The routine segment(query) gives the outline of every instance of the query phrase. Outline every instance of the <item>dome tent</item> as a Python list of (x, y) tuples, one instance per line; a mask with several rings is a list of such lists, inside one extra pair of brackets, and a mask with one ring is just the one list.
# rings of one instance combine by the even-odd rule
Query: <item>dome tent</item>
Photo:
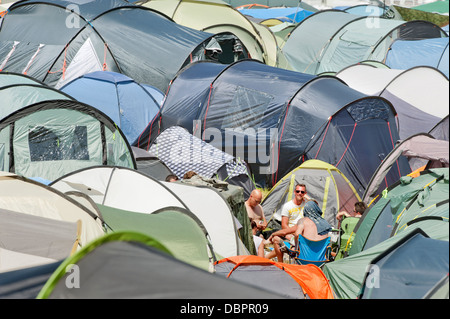
[(166, 16), (141, 6), (137, 6), (123, 0), (101, 1), (90, 1), (78, 0), (69, 2), (62, 0), (26, 0), (14, 3), (10, 8), (8, 14), (3, 18), (0, 33), (0, 59), (3, 70), (28, 74), (55, 88), (59, 88), (70, 81), (86, 73), (105, 70), (121, 73), (133, 78), (136, 82), (151, 85), (165, 92), (170, 81), (182, 66), (196, 59), (208, 59), (204, 55), (204, 50), (213, 38), (214, 34), (199, 31), (179, 25)]
[(353, 211), (355, 202), (362, 201), (355, 189), (344, 175), (335, 167), (327, 163), (317, 160), (312, 159), (304, 162), (295, 169), (284, 176), (270, 191), (264, 198), (261, 204), (265, 213), (267, 221), (273, 219), (281, 222), (281, 210), (283, 205), (294, 197), (294, 190), (297, 183), (305, 184), (309, 197), (318, 201), (319, 206), (324, 213), (324, 218), (334, 227), (336, 227), (336, 214), (340, 211)]
[[(253, 60), (242, 60), (227, 66), (213, 63), (195, 63), (184, 69), (173, 81), (159, 115), (148, 126), (135, 145), (146, 149), (162, 130), (175, 125), (183, 127), (195, 136), (201, 137), (214, 146), (230, 154), (245, 160), (251, 168), (257, 183), (273, 186), (286, 174), (307, 159), (318, 159), (337, 167), (350, 181), (360, 195), (382, 158), (391, 151), (398, 136), (395, 120), (395, 111), (385, 98), (367, 96), (350, 88), (339, 79), (327, 76), (315, 77), (310, 75), (268, 66)], [(393, 182), (400, 177), (395, 175), (387, 178)]]
[(92, 106), (98, 109), (110, 117), (121, 129), (130, 144), (132, 144), (145, 127), (159, 111), (160, 103), (162, 101), (164, 94), (154, 87), (137, 83), (132, 79), (122, 74), (106, 71), (97, 71), (82, 76), (64, 85), (60, 90), (71, 96), (77, 100)]

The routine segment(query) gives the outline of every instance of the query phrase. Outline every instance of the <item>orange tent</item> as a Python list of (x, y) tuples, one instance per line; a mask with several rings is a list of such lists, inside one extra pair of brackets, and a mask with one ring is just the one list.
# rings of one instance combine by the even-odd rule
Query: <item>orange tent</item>
[[(223, 274), (227, 273), (226, 278), (233, 278), (233, 274), (242, 270), (246, 270), (245, 278), (249, 279), (253, 285), (258, 285), (267, 290), (273, 290), (276, 292), (280, 292), (283, 288), (282, 286), (278, 285), (272, 289), (269, 280), (263, 280), (259, 279), (252, 280), (251, 276), (252, 272), (256, 274), (261, 268), (261, 266), (274, 266), (288, 274), (301, 288), (304, 294), (313, 299), (332, 299), (334, 298), (332, 290), (328, 280), (320, 268), (314, 265), (304, 265), (288, 264), (276, 262), (269, 259), (252, 255), (246, 255), (242, 256), (235, 256), (222, 259), (215, 263), (216, 268), (216, 272), (218, 272), (218, 266), (227, 263), (229, 268), (222, 268), (220, 272)], [(264, 271), (263, 277), (266, 276), (270, 276), (270, 272)], [(248, 266), (260, 266), (253, 270)]]

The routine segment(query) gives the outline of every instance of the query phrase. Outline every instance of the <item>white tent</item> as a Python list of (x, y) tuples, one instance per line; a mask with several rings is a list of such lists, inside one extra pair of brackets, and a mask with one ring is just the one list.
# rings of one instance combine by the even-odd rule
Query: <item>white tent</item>
[(80, 191), (91, 197), (94, 202), (107, 206), (134, 212), (150, 214), (162, 208), (169, 207), (180, 207), (191, 211), (203, 224), (208, 234), (215, 253), (222, 257), (226, 257), (248, 253), (245, 249), (238, 235), (231, 210), (223, 198), (216, 191), (211, 188), (194, 187), (189, 185), (160, 182), (153, 178), (135, 170), (120, 167), (98, 166), (81, 170), (68, 174), (53, 182), (50, 186), (63, 192), (74, 191)]
[(81, 229), (79, 241), (79, 249), (92, 240), (104, 235), (103, 224), (96, 212), (89, 209), (78, 202), (54, 189), (39, 183), (11, 173), (0, 172), (0, 207), (7, 210), (59, 221), (74, 223), (81, 221)]
[(415, 67), (407, 70), (398, 70), (381, 68), (377, 68), (367, 64), (355, 64), (338, 72), (335, 76), (341, 79), (352, 88), (365, 94), (370, 95), (377, 95), (385, 98), (391, 102), (398, 114), (399, 128), (400, 137), (404, 139), (417, 133), (428, 132), (442, 119), (449, 114), (449, 81), (445, 75), (435, 68), (426, 66)]

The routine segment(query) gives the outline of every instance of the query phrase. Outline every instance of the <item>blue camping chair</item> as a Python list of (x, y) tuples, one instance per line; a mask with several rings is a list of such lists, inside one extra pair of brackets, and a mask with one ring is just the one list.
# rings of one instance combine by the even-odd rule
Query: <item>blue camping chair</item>
[(299, 249), (294, 249), (297, 247), (290, 247), (289, 243), (285, 242), (287, 249), (287, 253), (289, 254), (290, 258), (294, 260), (296, 264), (304, 265), (309, 264), (313, 264), (319, 267), (321, 267), (326, 263), (330, 261), (331, 247), (331, 238), (329, 237), (319, 241), (310, 240), (306, 238), (299, 234)]

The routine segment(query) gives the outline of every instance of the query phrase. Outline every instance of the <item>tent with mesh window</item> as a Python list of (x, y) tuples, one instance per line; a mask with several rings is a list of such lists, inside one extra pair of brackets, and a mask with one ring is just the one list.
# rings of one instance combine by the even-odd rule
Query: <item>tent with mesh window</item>
[(350, 65), (366, 60), (384, 61), (391, 45), (398, 40), (414, 40), (438, 38), (446, 38), (447, 34), (438, 26), (428, 21), (408, 21), (380, 18), (376, 16), (361, 16), (352, 14), (339, 10), (322, 10), (301, 21), (291, 33), (282, 49), (286, 58), (294, 70), (311, 74), (320, 74), (326, 72), (337, 72)]
[[(59, 88), (79, 76), (96, 71), (111, 71), (121, 73), (140, 83), (153, 86), (165, 92), (170, 81), (183, 66), (193, 61), (208, 59), (207, 54), (211, 52), (210, 45), (220, 44), (221, 39), (215, 40), (215, 34), (196, 30), (178, 24), (163, 14), (144, 7), (135, 5), (125, 0), (97, 1), (74, 0), (69, 2), (62, 0), (26, 0), (17, 2), (10, 6), (7, 14), (3, 17), (0, 32), (0, 70), (27, 74), (55, 88)], [(222, 53), (234, 55), (229, 48), (223, 46)]]
[[(269, 66), (254, 60), (241, 60), (230, 65), (202, 62), (192, 64), (179, 73), (172, 83), (160, 112), (133, 145), (147, 150), (160, 133), (169, 127), (179, 126), (219, 149), (248, 163), (257, 183), (261, 185), (273, 186), (289, 172), (308, 159), (317, 159), (335, 166), (347, 177), (356, 190), (361, 196), (373, 173), (383, 159), (392, 149), (399, 138), (395, 118), (396, 112), (388, 101), (381, 97), (369, 96), (352, 89), (336, 77), (326, 76), (319, 77)], [(393, 183), (400, 177), (396, 171), (386, 178)], [(400, 162), (400, 171), (403, 175), (411, 172), (404, 170)]]
[(131, 148), (121, 130), (116, 126), (112, 120), (100, 111), (86, 104), (72, 100), (47, 100), (30, 105), (15, 112), (0, 120), (0, 170), (7, 171), (31, 178), (36, 177), (51, 181), (73, 171), (95, 165), (115, 165), (136, 169), (135, 162)]

